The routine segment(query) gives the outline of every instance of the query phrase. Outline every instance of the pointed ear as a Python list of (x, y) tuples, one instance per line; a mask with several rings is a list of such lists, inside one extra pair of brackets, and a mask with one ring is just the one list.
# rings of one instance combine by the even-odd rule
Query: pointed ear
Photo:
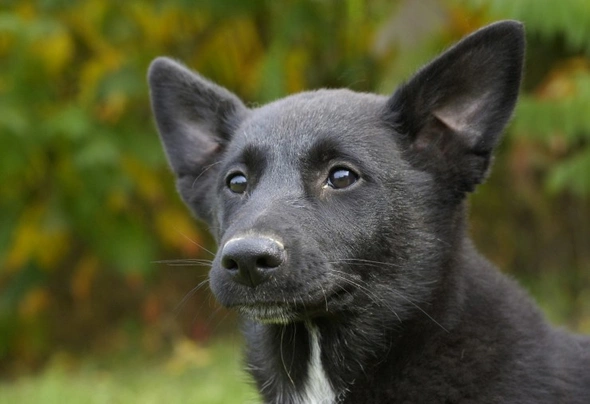
[(177, 187), (182, 198), (197, 216), (214, 226), (215, 218), (212, 214), (214, 182), (217, 162), (239, 124), (247, 115), (249, 111), (237, 97), (225, 89), (205, 79), (170, 59), (164, 58), (156, 58), (149, 68), (148, 77), (152, 106), (163, 145), (169, 162), (177, 178)]
[(170, 164), (177, 177), (188, 175), (199, 175), (205, 167), (213, 162), (215, 157), (229, 140), (233, 132), (248, 111), (239, 98), (225, 89), (207, 80), (171, 59), (160, 57), (151, 62), (148, 74), (152, 107), (163, 144)]
[(420, 70), (409, 82), (399, 88), (387, 103), (386, 118), (400, 134), (409, 160), (420, 168), (430, 172), (456, 194), (461, 196), (471, 191), (485, 179), (491, 160), (492, 151), (511, 115), (517, 99), (521, 76), (525, 43), (523, 25), (514, 21), (504, 21), (490, 25), (468, 36)]

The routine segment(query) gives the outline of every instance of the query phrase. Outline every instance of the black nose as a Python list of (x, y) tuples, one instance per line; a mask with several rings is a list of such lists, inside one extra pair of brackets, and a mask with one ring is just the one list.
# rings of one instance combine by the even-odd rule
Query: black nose
[(229, 240), (224, 246), (222, 250), (221, 265), (229, 271), (236, 282), (252, 287), (254, 287), (264, 282), (268, 279), (271, 272), (281, 265), (284, 260), (284, 248), (282, 244), (270, 238), (258, 237), (244, 237)]

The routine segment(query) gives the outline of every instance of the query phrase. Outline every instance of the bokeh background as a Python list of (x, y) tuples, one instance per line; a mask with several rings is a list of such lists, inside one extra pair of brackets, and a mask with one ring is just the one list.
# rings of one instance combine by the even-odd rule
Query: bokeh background
[(386, 94), (442, 49), (475, 29), (499, 19), (514, 18), (526, 23), (528, 46), (525, 79), (519, 106), (499, 150), (491, 179), (471, 197), (472, 233), (480, 249), (506, 272), (520, 280), (538, 300), (552, 322), (590, 334), (590, 3), (586, 0), (541, 1), (537, 0), (288, 0), (282, 1), (206, 0), (128, 1), (4, 0), (0, 2), (0, 402), (146, 403), (151, 402), (240, 403), (258, 401), (240, 370), (238, 319), (217, 306), (204, 283), (209, 267), (174, 260), (211, 259), (214, 248), (204, 226), (192, 219), (178, 198), (152, 119), (145, 76), (150, 61), (158, 55), (170, 55), (238, 94), (252, 106), (295, 92), (322, 87), (343, 87)]

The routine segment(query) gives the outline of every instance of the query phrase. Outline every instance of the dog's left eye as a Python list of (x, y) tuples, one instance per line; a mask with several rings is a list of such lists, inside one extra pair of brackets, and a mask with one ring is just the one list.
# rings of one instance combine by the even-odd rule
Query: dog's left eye
[(327, 181), (327, 185), (334, 189), (340, 189), (348, 187), (355, 183), (358, 179), (358, 175), (349, 169), (341, 167), (336, 167), (331, 170), (328, 177)]

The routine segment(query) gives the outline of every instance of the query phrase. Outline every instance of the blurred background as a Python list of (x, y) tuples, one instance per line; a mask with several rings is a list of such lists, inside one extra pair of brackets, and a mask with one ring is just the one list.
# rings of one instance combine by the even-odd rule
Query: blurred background
[(238, 318), (217, 306), (206, 285), (208, 266), (177, 265), (167, 260), (210, 259), (215, 248), (204, 226), (192, 219), (178, 198), (151, 116), (145, 76), (150, 61), (159, 54), (174, 57), (241, 96), (250, 105), (257, 105), (294, 92), (321, 87), (345, 87), (388, 94), (420, 66), (457, 39), (497, 19), (518, 19), (526, 24), (528, 45), (525, 79), (517, 112), (501, 145), (490, 180), (471, 197), (472, 233), (481, 251), (506, 272), (520, 280), (537, 299), (553, 323), (590, 334), (590, 2), (583, 0), (541, 1), (533, 0), (292, 0), (278, 1), (208, 0), (128, 1), (4, 0), (0, 2), (0, 403), (136, 403), (162, 402), (229, 403), (258, 402), (241, 369)]

